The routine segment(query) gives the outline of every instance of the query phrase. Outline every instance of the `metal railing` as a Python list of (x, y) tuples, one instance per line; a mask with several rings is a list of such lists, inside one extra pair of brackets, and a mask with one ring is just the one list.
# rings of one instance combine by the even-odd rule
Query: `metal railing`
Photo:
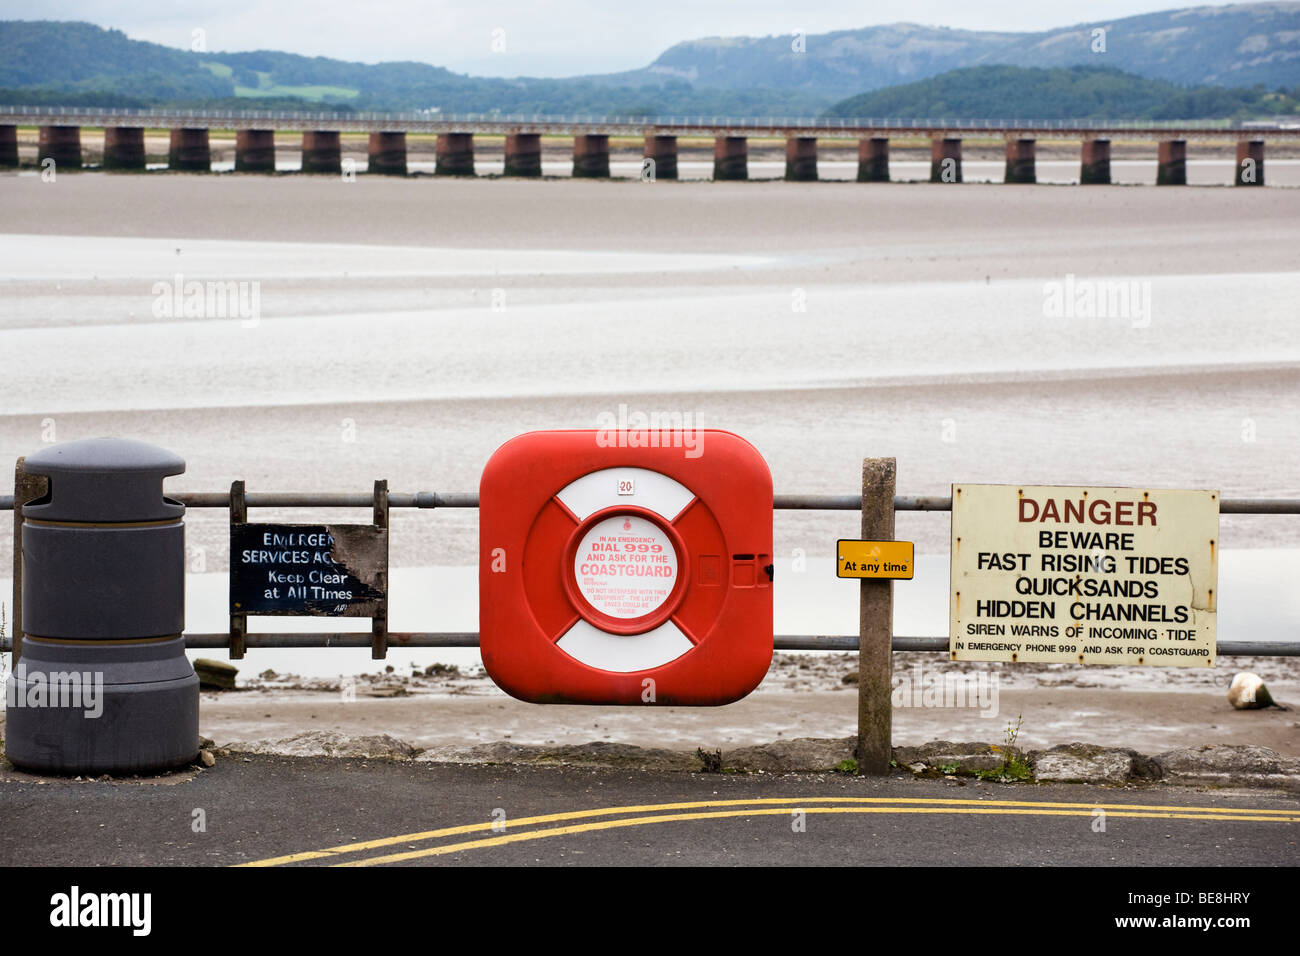
[[(373, 503), (372, 493), (327, 492), (248, 492), (245, 497), (248, 507), (315, 508), (370, 508)], [(389, 508), (437, 509), (442, 508), (478, 509), (479, 497), (477, 493), (447, 493), (423, 491), (411, 493), (389, 492)], [(860, 495), (778, 494), (773, 497), (774, 510), (858, 511), (862, 505)], [(1221, 514), (1300, 514), (1300, 498), (1222, 498), (1219, 509)], [(895, 495), (893, 504), (895, 512), (951, 512), (951, 496)], [(229, 508), (230, 492), (188, 492), (167, 495), (190, 508)], [(0, 495), (0, 511), (14, 509), (14, 495)]]
[[(269, 508), (372, 508), (375, 499), (371, 493), (338, 493), (250, 492), (245, 495), (246, 507)], [(244, 639), (246, 648), (372, 647), (371, 632), (272, 632), (248, 633)], [(478, 493), (445, 493), (440, 492), (388, 493), (388, 508), (440, 509), (477, 509), (480, 503)], [(774, 509), (793, 511), (860, 511), (862, 495), (775, 494)], [(478, 632), (387, 632), (389, 648), (479, 647)], [(1300, 498), (1221, 498), (1220, 514), (1255, 515), (1300, 515)], [(859, 649), (859, 635), (775, 635), (775, 650), (854, 651)], [(1300, 641), (1220, 641), (1217, 645), (1217, 656), (1300, 656)], [(894, 512), (951, 512), (953, 499), (947, 496), (895, 495), (893, 501)], [(948, 636), (892, 636), (892, 651), (949, 652)], [(195, 509), (228, 509), (232, 500), (229, 492), (172, 493), (169, 497)], [(220, 649), (230, 647), (230, 633), (185, 633), (187, 649)], [(14, 509), (14, 495), (0, 496), (0, 511)], [(0, 651), (12, 650), (12, 638), (0, 638)]]

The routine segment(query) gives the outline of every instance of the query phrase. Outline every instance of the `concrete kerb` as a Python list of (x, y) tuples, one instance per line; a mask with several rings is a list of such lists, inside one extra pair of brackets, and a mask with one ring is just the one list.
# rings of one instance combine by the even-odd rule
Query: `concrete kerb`
[[(566, 745), (525, 745), (504, 741), (459, 748), (424, 749), (388, 734), (357, 736), (328, 731), (313, 731), (278, 739), (229, 742), (217, 747), (211, 739), (200, 738), (200, 749), (215, 754), (218, 771), (223, 761), (263, 756), (305, 759), (352, 759), (423, 763), (546, 767), (659, 773), (798, 774), (852, 773), (855, 738), (797, 738), (712, 752), (643, 747), (606, 741)], [(1198, 789), (1271, 790), (1300, 794), (1300, 757), (1286, 756), (1268, 748), (1237, 745), (1204, 745), (1147, 756), (1131, 749), (1076, 742), (1020, 753), (1034, 770), (1026, 785), (1056, 783), (1125, 787), (1165, 785)], [(983, 779), (1001, 783), (993, 776), (1005, 758), (1002, 751), (992, 743), (935, 741), (923, 745), (893, 747), (891, 774), (926, 778)], [(73, 777), (24, 772), (0, 757), (0, 782), (157, 784), (172, 785), (187, 783), (209, 770), (199, 763), (164, 773), (120, 776)]]
[[(649, 772), (798, 773), (854, 772), (856, 738), (797, 738), (712, 752), (649, 748), (606, 741), (564, 745), (526, 745), (504, 741), (459, 748), (424, 749), (389, 735), (354, 736), (328, 731), (314, 731), (285, 738), (225, 743), (214, 751), (219, 758), (252, 755), (409, 761), (430, 763), (565, 767)], [(1074, 742), (1042, 750), (1016, 752), (1034, 771), (1026, 783), (1075, 783), (1113, 786), (1170, 785), (1194, 787), (1272, 789), (1300, 794), (1300, 757), (1285, 756), (1268, 748), (1236, 745), (1208, 745), (1147, 756), (1126, 748)], [(979, 777), (1000, 783), (996, 775), (1006, 756), (1000, 746), (984, 742), (933, 741), (918, 747), (893, 747), (891, 773), (928, 777)]]

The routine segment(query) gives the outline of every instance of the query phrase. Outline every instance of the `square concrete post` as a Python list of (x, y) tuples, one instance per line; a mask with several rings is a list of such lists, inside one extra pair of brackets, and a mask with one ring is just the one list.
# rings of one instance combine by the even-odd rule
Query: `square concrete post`
[(44, 125), (39, 127), (38, 152), (38, 164), (44, 166), (45, 160), (50, 159), (54, 161), (57, 170), (81, 168), (82, 163), (80, 139), (80, 126), (64, 126)]
[(106, 170), (133, 170), (137, 171), (146, 169), (146, 158), (144, 129), (140, 127), (106, 127), (104, 131), (104, 148), (102, 162), (102, 168)]
[(324, 173), (340, 175), (342, 171), (340, 133), (336, 131), (304, 131), (302, 135), (301, 158), (301, 173)]
[(610, 174), (610, 159), (609, 136), (605, 134), (575, 134), (573, 148), (573, 160), (572, 177), (577, 178), (608, 178)]
[(1091, 138), (1083, 140), (1081, 150), (1081, 161), (1080, 184), (1111, 184), (1111, 161), (1110, 140), (1105, 138)]
[(889, 139), (883, 136), (877, 136), (859, 140), (858, 154), (859, 160), (857, 182), (888, 182), (890, 177), (889, 170)]
[(0, 124), (0, 167), (17, 167), (19, 163), (19, 156), (16, 124)]
[[(678, 180), (678, 150), (677, 137), (672, 135), (645, 134), (644, 159), (653, 160), (652, 168), (655, 179)], [(644, 171), (643, 178), (648, 178)], [(643, 170), (647, 169), (643, 164)]]
[(1241, 186), (1264, 186), (1264, 139), (1256, 140), (1242, 140), (1237, 143), (1235, 184)]
[(1157, 185), (1186, 185), (1186, 149), (1187, 141), (1183, 139), (1161, 140), (1158, 145), (1158, 158)]
[(818, 154), (816, 137), (796, 136), (788, 136), (786, 142), (786, 159), (785, 180), (790, 181), (814, 181), (818, 179), (817, 162)]
[(407, 148), (405, 131), (370, 132), (367, 172), (371, 174), (403, 176), (407, 175)]
[(172, 128), (170, 133), (168, 166), (170, 170), (201, 172), (209, 172), (211, 167), (211, 155), (208, 128)]
[(948, 136), (932, 136), (931, 145), (931, 170), (930, 181), (937, 183), (962, 183), (962, 156), (961, 151), (962, 141), (960, 137)]
[(748, 178), (747, 171), (748, 141), (746, 137), (728, 136), (716, 136), (714, 148), (714, 166), (713, 179), (718, 180), (744, 180)]
[(435, 175), (475, 176), (474, 164), (473, 134), (459, 132), (439, 133), (436, 143), (436, 158)]
[[(891, 690), (892, 664), (892, 580), (863, 579), (861, 583), (858, 685), (858, 717), (857, 772), (861, 775), (886, 775), (890, 769), (892, 742), (892, 713)], [(896, 458), (864, 459), (861, 507), (861, 535), (863, 540), (893, 540), (895, 533), (894, 499), (896, 483)]]
[(236, 149), (235, 172), (245, 172), (273, 173), (276, 171), (274, 130), (263, 129), (236, 130)]
[(1004, 183), (1029, 184), (1036, 183), (1036, 143), (1033, 137), (1019, 136), (1006, 140), (1006, 155)]
[(543, 174), (540, 134), (520, 132), (506, 135), (504, 147), (504, 176), (539, 177)]

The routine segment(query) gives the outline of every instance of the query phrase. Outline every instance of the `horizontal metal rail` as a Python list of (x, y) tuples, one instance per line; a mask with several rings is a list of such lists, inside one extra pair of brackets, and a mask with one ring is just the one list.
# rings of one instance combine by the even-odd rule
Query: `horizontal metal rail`
[[(280, 632), (248, 633), (245, 638), (246, 648), (280, 649), (337, 648), (372, 648), (372, 636), (369, 631), (324, 633), (312, 632)], [(413, 648), (479, 648), (479, 634), (475, 632), (388, 632), (388, 649)], [(856, 651), (860, 648), (858, 635), (776, 635), (773, 648), (778, 651)], [(1217, 656), (1300, 656), (1300, 642), (1264, 641), (1220, 641), (1217, 645)], [(948, 653), (949, 637), (895, 636), (892, 640), (892, 651), (936, 652)], [(216, 650), (230, 647), (230, 634), (218, 633), (185, 633), (184, 638), (188, 650)], [(0, 651), (12, 651), (12, 639), (7, 636), (0, 639)]]
[[(255, 492), (246, 494), (246, 506), (262, 508), (373, 508), (373, 494), (321, 492)], [(268, 632), (247, 634), (246, 648), (372, 647), (371, 632)], [(418, 648), (479, 647), (478, 632), (388, 632), (388, 643), (391, 648)], [(861, 495), (782, 494), (773, 496), (775, 510), (860, 511)], [(426, 509), (451, 508), (471, 509), (480, 506), (477, 493), (389, 493), (388, 507)], [(775, 650), (856, 651), (859, 643), (857, 635), (777, 635), (774, 644)], [(1219, 505), (1221, 514), (1300, 514), (1300, 498), (1222, 498)], [(1219, 641), (1217, 656), (1300, 656), (1300, 642), (1260, 641)], [(952, 497), (900, 495), (894, 497), (894, 511), (951, 512)], [(894, 651), (948, 652), (949, 638), (895, 636), (891, 644)], [(178, 493), (170, 496), (190, 508), (229, 508), (229, 492)], [(186, 633), (185, 638), (188, 649), (220, 649), (230, 647), (229, 633)], [(0, 497), (0, 510), (13, 510), (13, 495)], [(11, 637), (0, 638), (0, 651), (11, 651)]]
[[(264, 508), (372, 508), (374, 499), (372, 493), (294, 492), (251, 492), (246, 495), (247, 507)], [(478, 508), (478, 493), (394, 492), (389, 495), (389, 508), (437, 509), (442, 508)], [(774, 509), (781, 510), (860, 511), (861, 495), (778, 494), (774, 496)], [(1300, 498), (1223, 498), (1220, 502), (1220, 514), (1300, 514)], [(894, 498), (894, 511), (951, 511), (951, 497), (900, 495)], [(229, 508), (229, 492), (175, 493), (168, 496), (190, 508)], [(13, 495), (0, 496), (0, 511), (13, 509)]]

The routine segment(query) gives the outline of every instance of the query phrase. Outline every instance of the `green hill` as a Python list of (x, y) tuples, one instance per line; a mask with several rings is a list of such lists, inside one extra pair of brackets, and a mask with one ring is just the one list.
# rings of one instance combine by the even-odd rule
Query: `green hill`
[(343, 110), (440, 110), (445, 113), (530, 113), (616, 115), (660, 115), (691, 112), (733, 116), (765, 114), (810, 115), (824, 108), (831, 100), (801, 91), (772, 89), (700, 90), (678, 79), (652, 89), (599, 82), (593, 79), (480, 78), (456, 74), (444, 68), (417, 62), (392, 62), (373, 65), (272, 51), (196, 53), (129, 39), (122, 33), (88, 24), (47, 21), (0, 21), (0, 91), (7, 102), (33, 105), (168, 106), (229, 108), (231, 99), (244, 108), (331, 108)]
[(87, 23), (0, 21), (0, 87), (16, 88), (33, 87), (91, 93), (117, 93), (140, 99), (207, 98), (233, 94), (232, 85), (198, 66), (195, 54), (129, 38), (120, 31), (103, 29)]
[(1006, 66), (982, 66), (955, 70), (921, 81), (860, 94), (829, 107), (825, 115), (844, 118), (1023, 119), (1235, 119), (1296, 113), (1300, 85), (1283, 91), (1267, 91), (1262, 85), (1251, 89), (1212, 87), (1185, 88), (1172, 83), (1094, 66), (1043, 69)]

